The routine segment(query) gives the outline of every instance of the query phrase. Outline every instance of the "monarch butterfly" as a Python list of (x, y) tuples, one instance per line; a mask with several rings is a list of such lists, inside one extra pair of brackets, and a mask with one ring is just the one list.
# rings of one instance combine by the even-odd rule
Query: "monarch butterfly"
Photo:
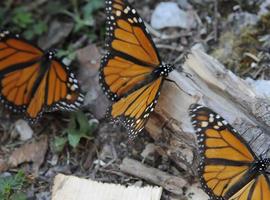
[(24, 113), (26, 118), (33, 123), (41, 116), (44, 111), (48, 112), (60, 109), (63, 110), (73, 110), (79, 107), (83, 100), (83, 96), (80, 92), (78, 82), (74, 75), (67, 66), (54, 58), (55, 51), (49, 51), (45, 52), (38, 47), (21, 38), (18, 34), (13, 34), (8, 31), (0, 31), (0, 98), (5, 107), (13, 111), (13, 112)]
[(199, 151), (202, 158), (200, 163), (199, 174), (204, 191), (213, 199), (220, 200), (270, 200), (270, 182), (266, 171), (270, 163), (270, 158), (264, 159), (261, 157), (263, 156), (257, 157), (248, 144), (230, 124), (220, 116), (208, 108), (202, 106), (197, 104), (190, 105), (191, 120), (197, 135), (199, 146)]
[(99, 80), (102, 88), (107, 97), (115, 103), (109, 108), (109, 114), (115, 121), (119, 121), (128, 129), (130, 138), (134, 138), (138, 133), (142, 131), (149, 117), (149, 114), (153, 111), (160, 93), (160, 89), (165, 78), (175, 67), (171, 65), (162, 63), (155, 46), (142, 20), (135, 9), (125, 0), (105, 0), (107, 17), (106, 26), (107, 41), (106, 45), (108, 52), (103, 58), (101, 63)]

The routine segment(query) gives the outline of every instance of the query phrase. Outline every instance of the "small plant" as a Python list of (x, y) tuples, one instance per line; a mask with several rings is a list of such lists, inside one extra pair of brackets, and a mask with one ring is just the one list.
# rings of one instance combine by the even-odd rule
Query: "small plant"
[(2, 28), (6, 26), (9, 27), (12, 32), (20, 33), (21, 34), (27, 39), (32, 39), (36, 36), (40, 36), (41, 35), (47, 31), (47, 25), (42, 19), (38, 19), (36, 15), (32, 12), (28, 11), (27, 8), (23, 6), (19, 6), (13, 9), (9, 8), (9, 6), (5, 6), (7, 7), (0, 7), (0, 25)]
[(7, 200), (25, 200), (27, 199), (26, 194), (22, 192), (22, 189), (26, 181), (24, 172), (20, 171), (14, 176), (10, 176), (2, 178), (0, 178), (0, 199)]
[(26, 8), (24, 7), (17, 7), (19, 8), (15, 8), (12, 13), (12, 23), (17, 26), (24, 29), (28, 27), (29, 26), (34, 23), (33, 16), (31, 12), (27, 12)]
[(75, 23), (74, 32), (76, 33), (80, 31), (84, 28), (86, 27), (90, 27), (94, 25), (94, 12), (103, 7), (104, 3), (104, 1), (98, 0), (90, 0), (79, 10), (82, 10), (82, 13), (80, 13), (78, 8), (78, 4), (77, 0), (71, 0), (72, 3), (74, 8), (74, 12), (71, 12), (67, 10), (66, 9), (63, 13), (67, 15), (73, 19)]
[[(64, 58), (68, 60), (69, 61), (69, 65), (72, 61), (74, 61), (76, 57), (76, 52), (75, 48), (71, 45), (69, 45), (67, 49), (68, 50), (63, 50), (61, 49), (57, 51), (57, 57), (60, 58)], [(67, 64), (66, 62), (65, 64)]]
[(66, 128), (65, 134), (67, 134), (67, 139), (65, 136), (61, 137), (56, 137), (53, 144), (55, 152), (61, 152), (67, 143), (73, 147), (74, 148), (76, 148), (82, 138), (91, 139), (92, 139), (92, 134), (97, 127), (97, 121), (95, 120), (91, 120), (89, 121), (88, 119), (82, 111), (79, 111), (75, 113), (72, 113), (70, 122), (69, 123), (67, 130)]

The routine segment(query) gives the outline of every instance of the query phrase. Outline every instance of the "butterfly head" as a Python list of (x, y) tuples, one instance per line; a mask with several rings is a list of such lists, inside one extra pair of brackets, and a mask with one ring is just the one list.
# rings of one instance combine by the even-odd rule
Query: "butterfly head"
[(172, 71), (176, 68), (172, 65), (170, 64), (161, 64), (154, 72), (158, 77), (161, 76), (167, 77), (171, 71)]
[(257, 167), (259, 171), (264, 172), (265, 172), (270, 165), (270, 158), (265, 158), (267, 159), (261, 159), (256, 162), (256, 167)]
[(50, 60), (54, 59), (56, 55), (56, 53), (57, 53), (55, 49), (51, 49), (46, 52), (46, 57)]
[(9, 34), (10, 36), (10, 31), (6, 30), (0, 30), (0, 40), (3, 39), (5, 39)]

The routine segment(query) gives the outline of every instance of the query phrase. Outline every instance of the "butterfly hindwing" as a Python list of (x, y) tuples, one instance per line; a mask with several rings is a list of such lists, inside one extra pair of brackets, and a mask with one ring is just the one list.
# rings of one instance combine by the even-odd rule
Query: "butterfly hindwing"
[[(258, 172), (251, 169), (251, 167), (258, 159), (257, 157), (250, 147), (239, 134), (223, 118), (211, 110), (197, 104), (193, 104), (190, 108), (190, 112), (191, 120), (197, 135), (199, 147), (199, 151), (202, 158), (199, 169), (199, 175), (203, 188), (209, 195), (213, 199), (233, 199), (232, 197), (239, 195), (245, 195), (244, 190), (248, 187), (255, 184), (254, 177), (258, 176)], [(234, 198), (238, 200), (242, 198)], [(243, 198), (243, 200), (249, 200), (244, 198)], [(258, 179), (260, 179), (259, 175)]]
[(241, 189), (235, 194), (231, 197), (230, 196), (230, 200), (268, 200), (270, 196), (270, 183), (268, 178), (267, 175), (263, 174), (262, 174), (255, 178), (253, 179), (249, 182)]
[(117, 102), (113, 104), (109, 111), (110, 114), (114, 120), (119, 121), (128, 129), (131, 138), (137, 137), (135, 136), (142, 131), (146, 123), (149, 118), (150, 113), (153, 111), (160, 93), (159, 91), (162, 84), (162, 78), (160, 78), (151, 83), (150, 83), (139, 89), (133, 92), (127, 96), (122, 98)]
[[(78, 82), (73, 73), (69, 71), (69, 68), (60, 62), (56, 60), (51, 60), (47, 72), (43, 76), (27, 108), (26, 117), (34, 122), (41, 115), (43, 111), (50, 112), (58, 110), (69, 111), (73, 111), (79, 108), (83, 102), (83, 96), (80, 92)], [(45, 98), (40, 98), (42, 96)]]

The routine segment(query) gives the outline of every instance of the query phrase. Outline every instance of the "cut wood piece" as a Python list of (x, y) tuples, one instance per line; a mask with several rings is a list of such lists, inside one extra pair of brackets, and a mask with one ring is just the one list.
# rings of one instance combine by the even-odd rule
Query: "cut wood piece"
[(52, 191), (52, 200), (160, 200), (162, 192), (162, 187), (156, 187), (148, 186), (141, 188), (133, 186), (126, 187), (121, 185), (112, 184), (96, 182), (88, 179), (79, 178), (74, 176), (67, 176), (62, 174), (58, 174), (54, 180), (54, 185)]
[(165, 81), (161, 91), (161, 95), (156, 108), (145, 128), (155, 140), (157, 145), (159, 145), (176, 164), (188, 172), (192, 176), (196, 175), (199, 158), (196, 147), (196, 137), (193, 130), (188, 113), (189, 106), (193, 103), (198, 103), (207, 106), (217, 112), (233, 125), (235, 129), (242, 133), (244, 138), (251, 143), (252, 148), (258, 155), (267, 150), (270, 143), (270, 104), (268, 99), (257, 98), (257, 93), (242, 79), (238, 77), (213, 58), (206, 54), (198, 50), (192, 50), (187, 59), (183, 67), (185, 72), (189, 73), (191, 77), (187, 77), (184, 73), (180, 73), (176, 71), (171, 72), (169, 78), (175, 82), (175, 83)]

